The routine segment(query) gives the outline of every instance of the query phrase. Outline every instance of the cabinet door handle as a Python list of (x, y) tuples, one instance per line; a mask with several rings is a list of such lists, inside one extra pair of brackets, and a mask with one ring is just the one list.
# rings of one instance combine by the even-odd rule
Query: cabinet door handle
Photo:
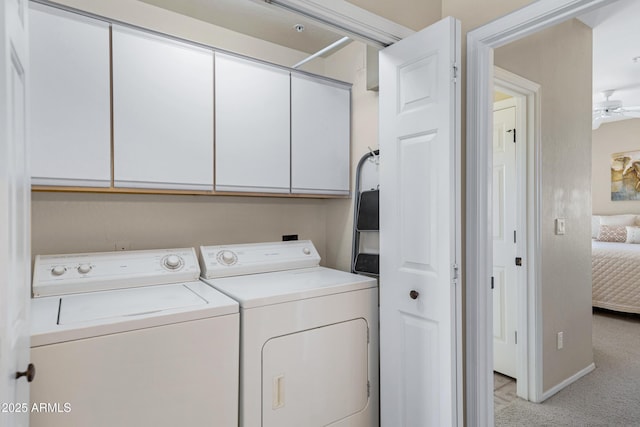
[(409, 294), (410, 298), (414, 300), (418, 298), (419, 294), (419, 292), (415, 290), (411, 290)]

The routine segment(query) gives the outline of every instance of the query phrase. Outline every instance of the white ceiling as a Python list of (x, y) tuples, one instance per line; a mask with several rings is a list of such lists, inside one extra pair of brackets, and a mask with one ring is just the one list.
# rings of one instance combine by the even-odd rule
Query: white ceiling
[[(309, 53), (314, 53), (343, 37), (343, 36), (325, 28), (309, 20), (287, 11), (257, 0), (140, 0), (146, 3), (153, 5), (204, 21), (225, 28), (294, 49)], [(293, 28), (297, 24), (303, 24), (306, 29), (302, 32), (298, 32)]]
[(635, 106), (640, 106), (640, 59), (634, 63), (633, 58), (640, 57), (640, 0), (620, 0), (578, 18), (593, 28), (593, 103), (603, 101), (602, 91), (612, 89), (616, 91), (610, 99), (621, 100), (626, 107)]

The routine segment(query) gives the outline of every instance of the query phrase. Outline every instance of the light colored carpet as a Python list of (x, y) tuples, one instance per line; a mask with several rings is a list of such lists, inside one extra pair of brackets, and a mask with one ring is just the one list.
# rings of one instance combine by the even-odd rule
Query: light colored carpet
[(596, 312), (593, 318), (593, 338), (595, 370), (540, 404), (534, 404), (518, 398), (495, 412), (495, 426), (524, 426), (577, 426), (581, 427), (610, 426), (640, 426), (640, 317), (632, 317), (610, 313)]

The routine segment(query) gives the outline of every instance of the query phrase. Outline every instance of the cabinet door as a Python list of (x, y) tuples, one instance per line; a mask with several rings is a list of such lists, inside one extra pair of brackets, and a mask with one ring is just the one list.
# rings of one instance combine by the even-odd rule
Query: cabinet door
[(292, 144), (291, 148), (292, 162), (292, 193), (349, 194), (350, 181), (350, 88), (338, 84), (302, 75), (291, 75), (291, 120)]
[(213, 52), (207, 49), (123, 27), (113, 25), (113, 97), (114, 119), (114, 186), (121, 187), (207, 190), (213, 190)]
[(290, 88), (289, 71), (227, 55), (216, 53), (215, 99), (216, 107), (216, 191), (227, 191), (289, 192), (290, 186)]
[(111, 180), (111, 141), (109, 54), (109, 24), (104, 22), (30, 2), (30, 26), (31, 100), (31, 164), (32, 184), (39, 185), (110, 186)]

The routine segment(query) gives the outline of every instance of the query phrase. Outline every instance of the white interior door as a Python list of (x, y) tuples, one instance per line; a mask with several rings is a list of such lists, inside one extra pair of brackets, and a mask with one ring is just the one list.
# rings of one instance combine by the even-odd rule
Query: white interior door
[(516, 146), (514, 139), (516, 117), (515, 100), (512, 98), (494, 105), (493, 140), (493, 274), (494, 279), (493, 300), (494, 370), (510, 377), (517, 378), (516, 356), (517, 301), (516, 242), (517, 219), (516, 200)]
[(0, 403), (14, 406), (2, 406), (0, 413), (0, 426), (28, 426), (29, 389), (25, 378), (16, 379), (16, 371), (26, 371), (29, 358), (29, 335), (30, 263), (30, 186), (27, 157), (27, 77), (28, 73), (27, 0), (3, 0), (0, 4), (0, 109), (0, 295)]
[(385, 427), (415, 426), (421, 427), (461, 425), (460, 304), (460, 291), (457, 276), (457, 264), (460, 258), (460, 120), (460, 94), (456, 74), (460, 56), (460, 23), (452, 18), (445, 19), (381, 51), (380, 56), (380, 148), (383, 155), (380, 167), (380, 252), (381, 425)]

